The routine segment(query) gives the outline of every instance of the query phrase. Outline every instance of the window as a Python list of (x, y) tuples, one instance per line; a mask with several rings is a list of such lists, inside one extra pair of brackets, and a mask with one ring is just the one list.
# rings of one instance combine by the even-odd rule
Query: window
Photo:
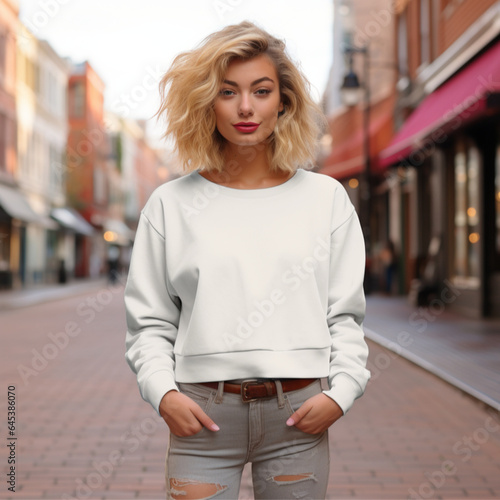
[(35, 91), (35, 67), (33, 61), (28, 57), (26, 57), (24, 61), (25, 61), (25, 67), (26, 83), (29, 88), (34, 91)]
[(106, 202), (106, 194), (107, 190), (105, 172), (96, 166), (94, 169), (93, 181), (94, 185), (93, 194), (95, 204), (104, 205)]
[(339, 7), (338, 12), (341, 17), (342, 35), (341, 42), (343, 47), (351, 46), (355, 44), (352, 39), (353, 35), (353, 11), (351, 3), (351, 0), (342, 0)]
[(71, 116), (74, 118), (83, 118), (84, 114), (85, 104), (85, 88), (83, 82), (78, 81), (73, 83), (71, 87)]
[(55, 145), (51, 144), (49, 149), (50, 159), (50, 171), (49, 175), (50, 181), (50, 189), (52, 193), (56, 194), (60, 194), (64, 192), (64, 187), (66, 180), (66, 172), (64, 162), (64, 155)]
[(35, 93), (38, 97), (43, 99), (44, 85), (43, 79), (45, 75), (40, 66), (37, 62), (33, 62), (33, 89)]
[(455, 158), (454, 182), (455, 186), (455, 215), (454, 219), (455, 235), (454, 276), (460, 280), (465, 280), (471, 284), (479, 284), (480, 270), (480, 236), (479, 221), (480, 217), (479, 210), (479, 174), (481, 162), (481, 157), (479, 151), (473, 143), (466, 144), (462, 142), (458, 146)]
[(500, 128), (498, 133), (496, 153), (495, 172), (495, 222), (496, 226), (495, 243), (495, 249), (497, 265), (497, 269), (500, 270)]
[(6, 62), (7, 42), (7, 37), (6, 33), (2, 32), (0, 32), (0, 81), (2, 80), (5, 74), (6, 70)]
[(430, 11), (429, 0), (420, 0), (420, 64), (425, 65), (429, 64), (431, 59), (430, 51), (431, 45), (430, 34)]
[(59, 91), (59, 87), (58, 82), (56, 78), (53, 73), (49, 71), (47, 74), (47, 82), (48, 86), (47, 91), (47, 104), (48, 108), (52, 114), (56, 115), (60, 114), (59, 113), (57, 98), (57, 92)]
[[(9, 270), (10, 254), (10, 219), (7, 215), (5, 211), (0, 207), (0, 272), (5, 272)], [(0, 281), (0, 287), (5, 284)]]
[(401, 75), (408, 75), (408, 50), (407, 27), (406, 10), (401, 13), (398, 17), (397, 24), (397, 36), (398, 64), (399, 70)]
[(25, 173), (28, 177), (33, 174), (33, 169), (34, 147), (34, 141), (33, 132), (27, 129), (26, 134), (26, 144), (25, 167)]
[(7, 168), (6, 163), (7, 137), (7, 118), (4, 114), (0, 113), (0, 171), (6, 171)]

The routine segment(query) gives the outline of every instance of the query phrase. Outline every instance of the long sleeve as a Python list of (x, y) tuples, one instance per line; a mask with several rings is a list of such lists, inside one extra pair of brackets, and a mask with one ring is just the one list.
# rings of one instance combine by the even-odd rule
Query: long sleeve
[(329, 378), (329, 390), (324, 392), (337, 402), (345, 413), (364, 390), (370, 373), (366, 370), (367, 349), (362, 327), (366, 307), (362, 287), (365, 262), (363, 238), (354, 208), (341, 184), (331, 177), (299, 169), (291, 179), (277, 186), (253, 190), (236, 189), (214, 184), (195, 172), (168, 182), (157, 188), (142, 211), (136, 236), (125, 297), (127, 319), (126, 360), (136, 375), (142, 397), (158, 411), (161, 398), (180, 384), (251, 378)]
[(354, 401), (363, 394), (371, 374), (366, 368), (368, 350), (362, 326), (365, 313), (365, 299), (363, 289), (363, 281), (365, 266), (365, 250), (363, 237), (357, 214), (348, 199), (345, 191), (341, 189), (334, 207), (343, 215), (338, 226), (333, 229), (331, 236), (327, 321), (331, 337), (331, 349), (328, 380), (330, 389), (324, 393), (335, 400), (345, 413), (350, 409)]
[(174, 370), (175, 364), (173, 350), (178, 330), (181, 303), (178, 297), (174, 295), (168, 281), (167, 265), (165, 251), (165, 237), (151, 223), (143, 212), (140, 219), (133, 250), (128, 279), (125, 291), (125, 301), (127, 325), (126, 344), (126, 359), (131, 369), (135, 372), (142, 397), (158, 411), (161, 398), (170, 390), (177, 389), (174, 378)]

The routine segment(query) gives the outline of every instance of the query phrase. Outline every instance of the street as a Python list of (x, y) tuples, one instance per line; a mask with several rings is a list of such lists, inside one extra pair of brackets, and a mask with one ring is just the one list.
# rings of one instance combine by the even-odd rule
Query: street
[[(122, 284), (97, 288), (92, 292), (0, 314), (3, 344), (1, 370), (3, 385), (2, 422), (7, 422), (8, 409), (16, 408), (8, 427), (2, 424), (3, 438), (9, 443), (2, 454), (3, 479), (0, 497), (18, 499), (73, 498), (112, 499), (164, 499), (164, 463), (168, 440), (168, 428), (148, 404), (140, 398), (135, 378), (124, 359), (125, 326)], [(341, 499), (500, 498), (500, 420), (497, 413), (420, 368), (370, 342), (372, 378), (365, 395), (354, 406), (351, 411), (330, 429), (331, 469), (328, 499)], [(239, 499), (254, 498), (245, 475)]]

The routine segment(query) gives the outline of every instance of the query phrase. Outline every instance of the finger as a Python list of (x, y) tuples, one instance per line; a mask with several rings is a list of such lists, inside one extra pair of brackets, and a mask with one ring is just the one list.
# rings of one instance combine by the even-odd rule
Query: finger
[(311, 409), (311, 406), (307, 404), (307, 401), (299, 407), (289, 418), (286, 422), (286, 425), (291, 426), (295, 425), (307, 415)]
[(199, 421), (201, 424), (210, 430), (215, 432), (219, 430), (219, 428), (211, 418), (198, 406), (199, 407), (196, 407), (191, 410), (194, 415)]

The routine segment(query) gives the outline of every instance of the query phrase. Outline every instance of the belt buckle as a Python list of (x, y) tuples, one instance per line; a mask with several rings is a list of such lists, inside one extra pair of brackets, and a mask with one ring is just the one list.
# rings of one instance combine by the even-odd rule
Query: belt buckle
[(259, 398), (251, 398), (248, 394), (248, 387), (251, 385), (258, 385), (259, 381), (256, 379), (249, 379), (241, 382), (241, 396), (242, 400), (244, 403), (248, 403), (256, 401)]

